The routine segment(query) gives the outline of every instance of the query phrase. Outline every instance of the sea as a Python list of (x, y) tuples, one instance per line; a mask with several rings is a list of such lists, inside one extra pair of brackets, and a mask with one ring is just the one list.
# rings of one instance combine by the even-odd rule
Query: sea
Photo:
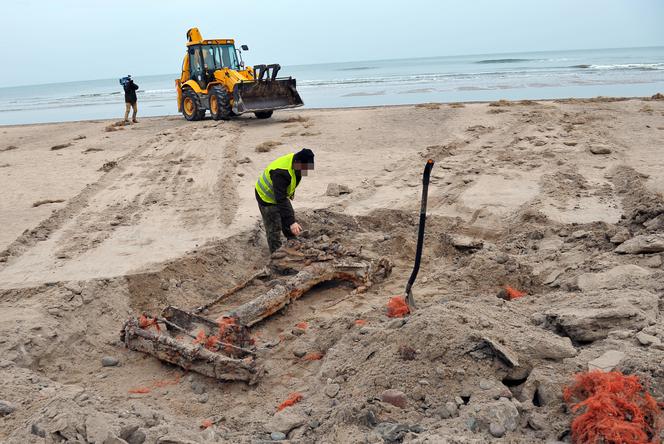
[[(647, 48), (606, 49), (450, 56), (283, 66), (279, 75), (296, 78), (297, 86), (306, 108), (327, 108), (411, 104), (434, 102), (482, 101), (527, 99), (584, 98), (603, 96), (642, 97), (664, 91), (664, 46)], [(124, 112), (124, 98), (118, 78), (126, 73), (119, 73), (117, 78), (0, 88), (0, 125), (121, 118)], [(138, 85), (139, 117), (173, 115), (177, 114), (175, 83), (178, 73), (160, 75), (134, 76)], [(173, 66), (179, 66), (181, 60), (173, 60)]]

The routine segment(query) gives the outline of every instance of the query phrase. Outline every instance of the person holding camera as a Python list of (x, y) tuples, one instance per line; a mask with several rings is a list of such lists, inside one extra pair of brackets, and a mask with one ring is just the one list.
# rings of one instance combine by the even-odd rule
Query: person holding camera
[(130, 108), (133, 109), (132, 120), (133, 123), (138, 123), (136, 118), (137, 112), (137, 98), (136, 91), (138, 90), (139, 86), (133, 82), (130, 75), (121, 80), (122, 85), (123, 84), (125, 96), (125, 102), (126, 108), (124, 118), (124, 123), (129, 123), (128, 119)]

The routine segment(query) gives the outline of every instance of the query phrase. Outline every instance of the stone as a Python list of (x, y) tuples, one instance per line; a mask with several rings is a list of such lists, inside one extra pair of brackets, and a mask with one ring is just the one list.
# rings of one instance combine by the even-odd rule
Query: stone
[(237, 160), (238, 164), (245, 164), (250, 163), (252, 162), (250, 158), (248, 157), (244, 157), (244, 158)]
[(503, 431), (503, 435), (507, 431), (515, 431), (519, 422), (519, 413), (517, 408), (512, 402), (505, 398), (500, 398), (499, 400), (478, 406), (476, 414), (473, 416), (480, 430), (490, 430), (491, 425), (495, 423), (495, 427), (500, 427)]
[(562, 337), (551, 334), (542, 334), (538, 332), (533, 334), (531, 340), (523, 344), (523, 350), (520, 352), (531, 357), (550, 360), (559, 360), (576, 356), (578, 351), (573, 345), (569, 337)]
[(16, 409), (15, 405), (7, 401), (1, 400), (0, 401), (0, 417), (3, 417), (9, 415), (15, 411)]
[(401, 442), (404, 436), (411, 430), (407, 425), (385, 422), (378, 424), (373, 430), (387, 443), (392, 443)]
[(394, 319), (388, 323), (387, 328), (390, 329), (396, 329), (401, 327), (406, 324), (407, 321), (404, 319)]
[(588, 237), (590, 233), (588, 231), (582, 230), (578, 230), (571, 233), (571, 237), (575, 239), (580, 239)]
[(290, 409), (286, 409), (278, 412), (270, 419), (266, 425), (267, 430), (271, 430), (273, 432), (280, 432), (287, 435), (290, 431), (305, 424), (307, 420), (307, 418), (301, 414), (294, 412)]
[(335, 183), (329, 183), (326, 192), (326, 196), (335, 197), (337, 197), (343, 194), (349, 194), (351, 191), (349, 187), (348, 186)]
[(662, 343), (661, 342), (661, 340), (655, 336), (642, 332), (639, 332), (636, 336), (637, 339), (640, 344), (646, 346), (654, 345)]
[(489, 433), (494, 437), (499, 438), (505, 435), (506, 431), (504, 426), (500, 424), (492, 422), (489, 426)]
[(31, 425), (31, 429), (30, 430), (31, 434), (44, 438), (46, 437), (46, 430), (38, 423), (36, 422)]
[(643, 254), (664, 252), (664, 234), (652, 234), (648, 235), (642, 235), (636, 236), (624, 242), (617, 247), (613, 252), (624, 254)]
[(629, 231), (625, 228), (621, 228), (610, 238), (610, 242), (614, 244), (621, 244), (631, 238), (631, 235)]
[(479, 384), (480, 389), (484, 390), (488, 390), (494, 387), (494, 382), (486, 379), (482, 379)]
[(536, 431), (545, 429), (547, 425), (547, 420), (546, 416), (541, 414), (535, 413), (531, 413), (528, 419), (527, 423), (529, 427)]
[(113, 367), (118, 365), (119, 364), (119, 360), (117, 358), (109, 356), (106, 356), (101, 359), (102, 366), (105, 367)]
[(456, 402), (448, 401), (445, 404), (445, 410), (450, 414), (450, 418), (453, 418), (459, 414), (459, 406), (457, 406)]
[(642, 290), (632, 290), (628, 292), (620, 290), (604, 290), (585, 293), (583, 298), (575, 297), (567, 297), (555, 304), (555, 308), (551, 308), (543, 313), (546, 319), (545, 327), (570, 338), (573, 342), (590, 342), (606, 338), (610, 330), (623, 329), (641, 330), (655, 320), (654, 315), (658, 310), (658, 297), (650, 292)]
[(599, 155), (609, 154), (613, 151), (608, 147), (603, 145), (594, 145), (590, 147), (590, 151), (592, 154)]
[(199, 403), (203, 403), (203, 404), (208, 402), (209, 398), (209, 397), (208, 393), (202, 393), (197, 399)]
[(519, 367), (519, 362), (516, 353), (507, 347), (501, 344), (496, 340), (489, 337), (481, 337), (481, 345), (485, 345), (492, 351), (494, 355), (500, 359), (510, 367)]
[(332, 398), (336, 397), (340, 390), (340, 385), (335, 383), (333, 383), (327, 385), (324, 390), (325, 394), (329, 397)]
[(128, 444), (127, 441), (124, 440), (116, 436), (111, 436), (104, 441), (103, 444)]
[(200, 395), (204, 394), (206, 392), (206, 388), (205, 385), (198, 381), (194, 381), (191, 385), (192, 390), (195, 394)]
[(621, 361), (625, 357), (625, 353), (617, 350), (609, 350), (603, 354), (599, 357), (589, 362), (588, 363), (588, 371), (596, 370), (600, 370), (606, 372), (612, 371)]
[(407, 406), (407, 399), (406, 394), (401, 391), (394, 389), (389, 389), (382, 392), (381, 397), (382, 401), (403, 409)]
[(463, 251), (476, 251), (483, 248), (484, 244), (481, 240), (475, 239), (468, 236), (457, 234), (449, 234), (448, 237), (451, 245), (457, 249)]
[(301, 349), (297, 349), (293, 351), (294, 356), (301, 358), (305, 356), (307, 352), (306, 351), (306, 350)]
[(276, 441), (281, 441), (286, 439), (286, 434), (285, 434), (281, 432), (272, 432), (270, 435), (271, 440)]
[(98, 444), (103, 444), (106, 440), (114, 437), (108, 421), (105, 416), (97, 413), (93, 413), (85, 418), (85, 428), (86, 438), (88, 442)]
[(68, 290), (77, 295), (81, 294), (82, 290), (80, 285), (78, 283), (74, 282), (69, 282), (64, 285), (64, 288)]
[(533, 404), (541, 406), (545, 406), (559, 402), (562, 402), (562, 392), (561, 387), (568, 382), (563, 375), (557, 373), (550, 368), (534, 368), (531, 372), (523, 386), (520, 394), (517, 400), (528, 405)]

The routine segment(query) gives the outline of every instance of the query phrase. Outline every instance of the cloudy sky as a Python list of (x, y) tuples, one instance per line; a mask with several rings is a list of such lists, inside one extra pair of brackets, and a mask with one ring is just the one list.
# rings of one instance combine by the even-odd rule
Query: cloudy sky
[(0, 72), (0, 86), (96, 79), (116, 78), (128, 73), (137, 75), (178, 73), (183, 56), (186, 30), (197, 25), (205, 38), (232, 38), (251, 47), (245, 58), (249, 63), (280, 63), (284, 65), (468, 54), (504, 53), (526, 51), (654, 46), (664, 46), (664, 0), (411, 0), (404, 2), (377, 0), (257, 0), (251, 1), (201, 0), (190, 2), (171, 0), (1, 0), (0, 28), (5, 33), (0, 45), (3, 68)]

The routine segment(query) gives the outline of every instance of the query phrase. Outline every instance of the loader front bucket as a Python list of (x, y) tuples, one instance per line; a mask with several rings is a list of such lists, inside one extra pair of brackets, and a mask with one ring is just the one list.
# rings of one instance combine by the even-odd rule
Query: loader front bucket
[(295, 79), (289, 78), (282, 79), (249, 81), (236, 84), (233, 93), (234, 104), (233, 105), (233, 111), (238, 114), (249, 112), (265, 111), (298, 107), (303, 105), (303, 101), (296, 89), (296, 83)]

